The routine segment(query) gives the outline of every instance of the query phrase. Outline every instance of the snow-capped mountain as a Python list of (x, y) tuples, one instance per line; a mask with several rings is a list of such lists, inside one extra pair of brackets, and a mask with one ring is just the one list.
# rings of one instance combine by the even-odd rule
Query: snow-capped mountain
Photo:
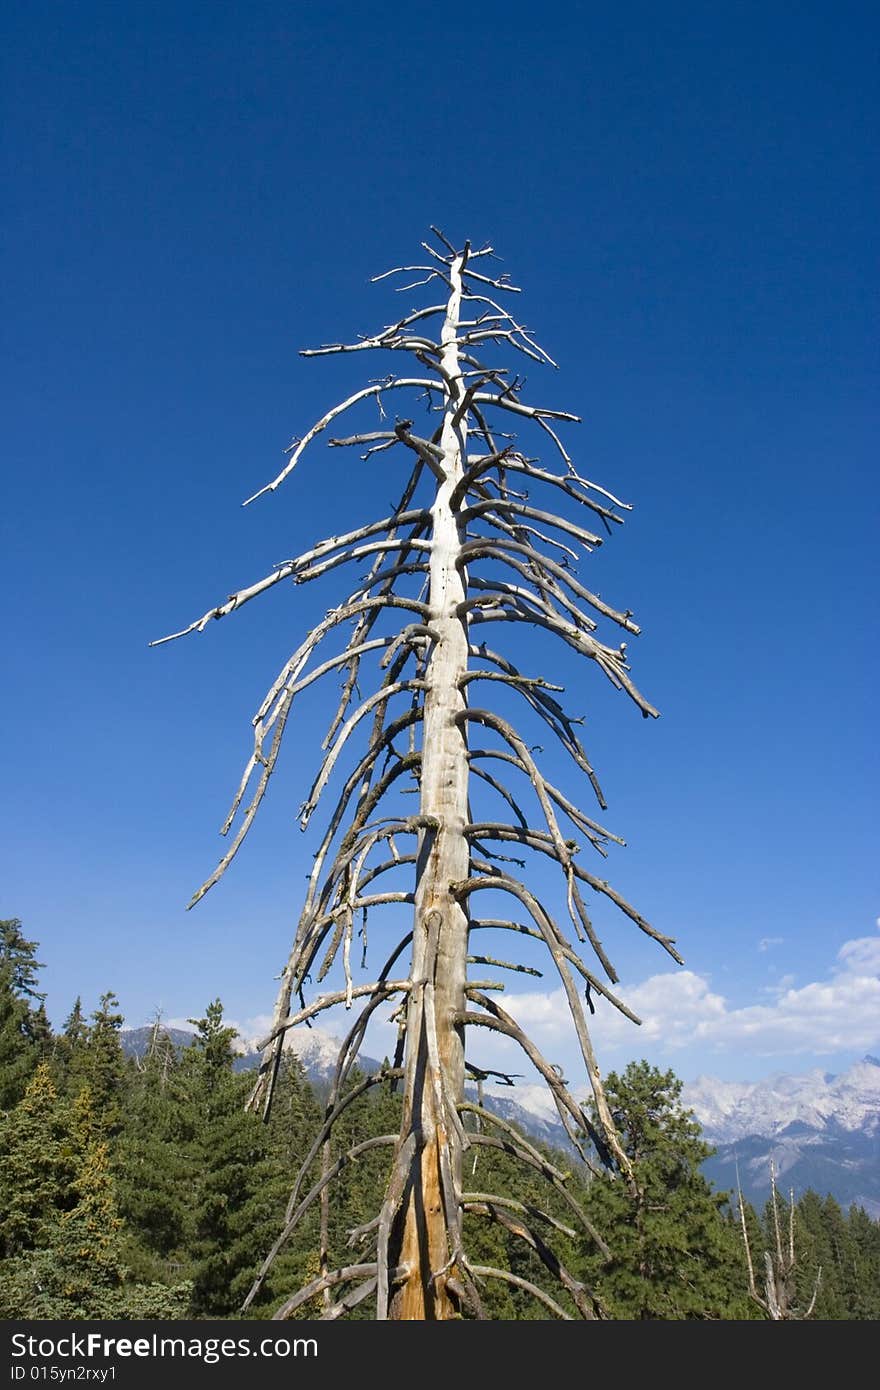
[[(121, 1048), (125, 1056), (139, 1058), (146, 1056), (152, 1044), (155, 1032), (155, 1025), (147, 1025), (136, 1028), (122, 1029), (119, 1036)], [(168, 1037), (175, 1048), (179, 1049), (189, 1046), (196, 1035), (192, 1030), (162, 1025), (161, 1032)]]
[[(511, 1088), (487, 1088), (485, 1098), (486, 1106), (526, 1133), (552, 1146), (563, 1148), (569, 1145), (548, 1089), (539, 1083)], [(328, 1083), (334, 1075), (342, 1040), (319, 1027), (294, 1029), (285, 1035), (285, 1049), (297, 1055), (310, 1082), (319, 1087)], [(149, 1050), (153, 1036), (153, 1027), (121, 1030), (120, 1039), (125, 1055), (141, 1057)], [(259, 1064), (261, 1055), (256, 1049), (256, 1040), (238, 1036), (237, 1043), (238, 1055), (234, 1064), (235, 1071), (254, 1070)], [(163, 1030), (178, 1049), (189, 1046), (196, 1035), (192, 1031), (168, 1027)], [(360, 1053), (357, 1061), (360, 1069), (368, 1073), (378, 1070), (382, 1062)]]
[[(335, 1070), (342, 1040), (317, 1027), (292, 1030), (285, 1035), (285, 1048), (298, 1056), (310, 1081), (327, 1081)], [(144, 1056), (151, 1043), (154, 1029), (150, 1027), (121, 1030), (120, 1040), (123, 1051), (129, 1056)], [(256, 1039), (245, 1038), (239, 1035), (233, 1045), (238, 1054), (234, 1066), (236, 1071), (255, 1069), (259, 1064), (261, 1055), (256, 1048)], [(196, 1035), (193, 1031), (166, 1026), (163, 1031), (177, 1048), (184, 1048), (191, 1044)], [(362, 1055), (359, 1059), (359, 1066), (365, 1071), (370, 1072), (378, 1069), (382, 1063)]]
[(693, 1109), (708, 1141), (716, 1145), (716, 1154), (705, 1163), (705, 1171), (720, 1189), (734, 1190), (740, 1181), (746, 1198), (760, 1204), (768, 1194), (772, 1161), (781, 1188), (798, 1196), (810, 1187), (821, 1195), (830, 1194), (843, 1206), (858, 1205), (880, 1219), (880, 1060), (868, 1056), (838, 1076), (814, 1070), (800, 1075), (776, 1075), (756, 1083), (729, 1083), (703, 1076), (683, 1089), (683, 1103)]
[(548, 1088), (541, 1083), (511, 1086), (486, 1086), (484, 1093), (485, 1108), (495, 1113), (531, 1138), (552, 1147), (565, 1150), (572, 1149)]
[[(285, 1036), (285, 1050), (294, 1053), (302, 1064), (308, 1078), (314, 1082), (329, 1081), (335, 1071), (343, 1040), (332, 1035), (320, 1027), (301, 1027), (287, 1032)], [(260, 1057), (253, 1040), (242, 1040), (242, 1051), (235, 1069), (252, 1069), (259, 1065)], [(367, 1073), (379, 1070), (381, 1062), (361, 1054), (358, 1060), (358, 1066)]]
[[(704, 1166), (706, 1174), (720, 1190), (734, 1191), (740, 1181), (746, 1198), (760, 1205), (769, 1193), (771, 1159), (783, 1190), (793, 1188), (797, 1197), (810, 1186), (821, 1195), (831, 1194), (843, 1207), (855, 1203), (880, 1220), (880, 1059), (868, 1056), (838, 1076), (815, 1070), (798, 1075), (778, 1074), (757, 1082), (727, 1082), (704, 1075), (683, 1086), (682, 1105), (693, 1110), (706, 1138), (717, 1150)], [(523, 1083), (514, 1087), (486, 1086), (485, 1105), (535, 1139), (564, 1150), (569, 1144), (548, 1089), (541, 1083)], [(298, 1055), (311, 1082), (326, 1083), (335, 1071), (341, 1040), (320, 1028), (298, 1029), (287, 1035), (286, 1046)], [(121, 1039), (125, 1051), (142, 1055), (149, 1044), (152, 1029), (123, 1030)], [(253, 1069), (260, 1061), (252, 1041), (241, 1039), (236, 1069)], [(194, 1035), (175, 1029), (168, 1029), (176, 1046), (187, 1046)], [(366, 1072), (377, 1070), (381, 1063), (362, 1055), (358, 1065)]]
[[(880, 1220), (880, 1060), (867, 1056), (844, 1073), (833, 1075), (816, 1070), (797, 1075), (779, 1074), (755, 1083), (732, 1083), (704, 1076), (683, 1087), (682, 1105), (693, 1110), (706, 1140), (717, 1148), (703, 1169), (719, 1190), (735, 1191), (739, 1180), (746, 1198), (761, 1205), (769, 1193), (771, 1159), (783, 1190), (793, 1189), (797, 1197), (810, 1187), (823, 1196), (830, 1193), (843, 1207), (855, 1203)], [(548, 1091), (544, 1086), (526, 1084), (507, 1091), (496, 1088), (491, 1103), (501, 1114), (546, 1142), (564, 1148), (567, 1142)]]
[(682, 1104), (694, 1110), (709, 1143), (728, 1143), (753, 1135), (772, 1137), (780, 1134), (793, 1124), (800, 1124), (819, 1131), (831, 1123), (844, 1132), (872, 1134), (880, 1129), (880, 1060), (867, 1056), (844, 1073), (834, 1075), (815, 1070), (799, 1075), (778, 1074), (754, 1083), (726, 1082), (704, 1075), (683, 1087)]

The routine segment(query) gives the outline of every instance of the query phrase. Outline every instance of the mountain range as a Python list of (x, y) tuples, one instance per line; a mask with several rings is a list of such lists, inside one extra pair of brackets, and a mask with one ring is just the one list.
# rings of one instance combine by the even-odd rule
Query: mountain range
[(755, 1083), (733, 1083), (702, 1076), (683, 1088), (682, 1102), (694, 1111), (706, 1138), (717, 1150), (704, 1166), (707, 1174), (721, 1189), (736, 1189), (738, 1172), (744, 1194), (751, 1202), (763, 1202), (769, 1191), (770, 1163), (774, 1163), (781, 1191), (793, 1190), (796, 1197), (809, 1187), (823, 1195), (830, 1193), (844, 1208), (855, 1203), (880, 1220), (880, 1060), (868, 1055), (840, 1075), (814, 1070), (799, 1075), (777, 1074)]
[[(813, 1070), (800, 1074), (777, 1074), (757, 1082), (729, 1082), (703, 1075), (683, 1087), (682, 1104), (693, 1111), (715, 1153), (704, 1165), (705, 1173), (719, 1189), (735, 1191), (739, 1179), (745, 1198), (760, 1206), (769, 1194), (771, 1161), (774, 1165), (780, 1189), (799, 1196), (808, 1188), (833, 1196), (844, 1208), (855, 1203), (880, 1220), (880, 1059), (867, 1056), (839, 1075)], [(567, 1139), (546, 1086), (528, 1082), (513, 1088), (486, 1087), (486, 1105), (529, 1135), (555, 1147), (567, 1148)], [(297, 1053), (311, 1082), (325, 1083), (334, 1071), (340, 1041), (316, 1026), (289, 1035), (288, 1045)], [(121, 1039), (125, 1053), (142, 1056), (149, 1045), (152, 1028), (124, 1030)], [(253, 1069), (260, 1059), (252, 1044), (242, 1040), (236, 1070)], [(194, 1034), (179, 1029), (166, 1029), (176, 1046), (188, 1046)], [(380, 1062), (361, 1055), (359, 1065), (367, 1072), (378, 1069)]]
[[(727, 1082), (705, 1075), (682, 1087), (682, 1106), (693, 1111), (705, 1139), (716, 1151), (703, 1165), (705, 1174), (719, 1190), (735, 1192), (739, 1183), (746, 1199), (759, 1206), (769, 1197), (772, 1161), (780, 1190), (799, 1197), (810, 1187), (822, 1196), (831, 1195), (845, 1208), (853, 1204), (864, 1208), (874, 1219), (880, 1219), (880, 1060), (868, 1055), (840, 1075), (814, 1070), (801, 1074), (777, 1074), (757, 1082)], [(493, 1109), (547, 1143), (566, 1148), (566, 1139), (547, 1088), (539, 1084), (527, 1084), (494, 1096)]]

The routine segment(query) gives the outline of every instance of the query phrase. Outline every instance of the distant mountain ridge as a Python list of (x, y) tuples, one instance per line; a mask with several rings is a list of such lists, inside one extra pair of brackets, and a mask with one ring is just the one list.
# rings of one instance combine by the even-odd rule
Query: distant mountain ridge
[[(683, 1087), (682, 1104), (695, 1113), (707, 1142), (714, 1145), (717, 1153), (704, 1164), (706, 1174), (721, 1190), (736, 1191), (738, 1174), (746, 1198), (761, 1205), (769, 1192), (771, 1158), (783, 1190), (794, 1189), (796, 1197), (811, 1187), (823, 1196), (830, 1193), (844, 1207), (855, 1203), (880, 1220), (880, 1059), (868, 1055), (839, 1076), (814, 1070), (801, 1074), (778, 1074), (757, 1082), (729, 1082), (703, 1075)], [(541, 1082), (521, 1084), (511, 1088), (486, 1087), (486, 1106), (533, 1138), (562, 1150), (570, 1147), (548, 1090)], [(316, 1027), (289, 1033), (285, 1045), (299, 1057), (310, 1081), (321, 1085), (334, 1073), (341, 1040)], [(121, 1032), (122, 1049), (129, 1055), (144, 1056), (154, 1032), (152, 1026)], [(255, 1069), (261, 1055), (242, 1039), (236, 1070)], [(187, 1047), (196, 1035), (181, 1029), (165, 1028), (175, 1046)], [(379, 1069), (381, 1062), (363, 1055), (357, 1063), (366, 1073)]]
[(708, 1140), (715, 1143), (728, 1143), (753, 1135), (774, 1136), (796, 1122), (816, 1131), (834, 1123), (843, 1132), (871, 1134), (880, 1129), (880, 1060), (868, 1055), (839, 1076), (814, 1070), (799, 1075), (777, 1074), (755, 1083), (722, 1081), (717, 1078), (702, 1076), (684, 1086), (682, 1102), (694, 1111)]
[(815, 1070), (799, 1075), (777, 1074), (756, 1083), (731, 1083), (704, 1076), (684, 1087), (682, 1101), (694, 1111), (708, 1141), (716, 1146), (716, 1154), (705, 1164), (705, 1171), (719, 1188), (735, 1190), (739, 1179), (745, 1196), (754, 1203), (767, 1197), (771, 1160), (783, 1190), (793, 1189), (796, 1197), (811, 1187), (821, 1195), (829, 1193), (844, 1207), (855, 1204), (880, 1220), (880, 1060), (869, 1055), (838, 1075)]
[[(149, 1025), (136, 1028), (122, 1029), (120, 1033), (120, 1043), (125, 1056), (139, 1058), (146, 1056), (150, 1048), (155, 1030), (155, 1025)], [(196, 1036), (193, 1031), (160, 1025), (158, 1030), (170, 1039), (175, 1048), (181, 1049), (190, 1045)]]
[[(517, 1102), (507, 1094), (486, 1093), (486, 1106), (531, 1136), (557, 1148), (569, 1148), (568, 1140), (549, 1095), (541, 1084), (516, 1088)], [(334, 1074), (342, 1041), (319, 1027), (288, 1032), (284, 1047), (298, 1057), (310, 1082), (319, 1087), (327, 1084)], [(124, 1052), (127, 1056), (144, 1057), (151, 1046), (154, 1030), (152, 1025), (134, 1029), (123, 1029), (119, 1037)], [(249, 1041), (239, 1037), (240, 1052), (234, 1064), (235, 1071), (255, 1070), (262, 1056)], [(163, 1031), (177, 1048), (189, 1047), (196, 1036), (194, 1032), (165, 1026)], [(379, 1070), (382, 1062), (361, 1053), (358, 1058), (358, 1067), (368, 1074)]]
[[(333, 1037), (322, 1029), (315, 1027), (289, 1032), (285, 1037), (285, 1048), (298, 1056), (310, 1081), (326, 1082), (335, 1070), (341, 1040)], [(127, 1056), (143, 1057), (149, 1049), (154, 1031), (154, 1025), (133, 1029), (123, 1029), (119, 1037), (123, 1051)], [(238, 1053), (234, 1065), (236, 1071), (254, 1070), (259, 1066), (261, 1054), (250, 1041), (238, 1036)], [(192, 1044), (197, 1034), (192, 1031), (160, 1025), (162, 1032), (168, 1036), (176, 1048), (185, 1048)], [(357, 1064), (366, 1072), (378, 1071), (382, 1062), (361, 1054)]]

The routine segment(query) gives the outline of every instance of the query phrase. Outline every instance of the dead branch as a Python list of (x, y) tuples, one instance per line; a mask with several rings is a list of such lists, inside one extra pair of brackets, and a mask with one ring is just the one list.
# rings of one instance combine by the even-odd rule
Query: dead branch
[[(544, 555), (540, 562), (542, 570), (546, 570), (597, 611), (632, 634), (639, 635), (641, 630), (632, 620), (628, 613), (619, 612), (603, 602), (599, 596), (592, 593), (575, 578), (570, 571)], [(462, 561), (467, 562), (468, 557), (474, 557), (478, 555), (508, 563), (510, 558), (506, 552), (522, 555), (534, 562), (534, 551), (529, 547), (513, 541), (493, 539), (468, 541), (462, 548)]]
[[(641, 1025), (642, 1020), (601, 981), (588, 970), (570, 943), (566, 941), (557, 924), (556, 930), (560, 949), (566, 958), (582, 977), (590, 989), (603, 997), (637, 1026)], [(535, 928), (501, 919), (484, 919), (478, 921), (471, 919), (471, 931), (484, 930), (503, 930), (528, 935), (539, 941), (544, 941), (543, 932)]]
[(573, 1320), (565, 1310), (541, 1288), (521, 1276), (512, 1273), (492, 1266), (472, 1265), (471, 1270), (474, 1275), (481, 1278), (494, 1278), (510, 1284), (529, 1293), (547, 1308), (557, 1318), (561, 1320)]
[(794, 1237), (794, 1191), (790, 1191), (787, 1250), (783, 1251), (775, 1168), (772, 1159), (770, 1164), (771, 1186), (771, 1204), (775, 1242), (775, 1258), (768, 1249), (764, 1251), (765, 1279), (763, 1296), (758, 1292), (746, 1223), (742, 1192), (737, 1165), (737, 1183), (740, 1223), (748, 1273), (749, 1295), (770, 1320), (807, 1320), (812, 1316), (820, 1288), (822, 1268), (818, 1267), (811, 1298), (805, 1310), (801, 1311), (796, 1307), (796, 1257)]
[[(543, 776), (529, 741), (505, 718), (467, 704), (472, 681), (514, 691), (590, 781), (601, 807), (606, 805), (590, 760), (550, 678), (525, 674), (505, 655), (473, 640), (478, 623), (515, 623), (546, 631), (595, 664), (648, 717), (658, 714), (632, 682), (624, 642), (614, 649), (595, 636), (601, 619), (638, 634), (631, 612), (615, 609), (583, 583), (575, 566), (602, 542), (591, 529), (529, 500), (532, 489), (553, 488), (555, 503), (587, 508), (608, 533), (630, 506), (576, 471), (559, 428), (579, 416), (523, 401), (523, 381), (508, 366), (488, 360), (498, 348), (513, 349), (535, 362), (557, 365), (523, 324), (490, 296), (518, 290), (507, 277), (474, 270), (471, 261), (492, 254), (492, 247), (458, 249), (435, 227), (425, 264), (397, 266), (374, 279), (418, 277), (402, 289), (444, 286), (446, 302), (413, 307), (373, 334), (304, 351), (306, 358), (382, 350), (411, 355), (413, 375), (388, 374), (345, 397), (292, 443), (283, 469), (247, 503), (280, 486), (320, 434), (335, 448), (360, 447), (364, 463), (383, 451), (406, 449), (410, 472), (398, 504), (385, 516), (323, 539), (161, 642), (203, 629), (286, 580), (300, 586), (352, 563), (366, 569), (358, 585), (313, 627), (270, 685), (253, 720), (253, 746), (222, 832), (237, 827), (229, 850), (191, 901), (196, 902), (222, 876), (248, 833), (275, 769), (291, 709), (301, 692), (337, 670), (342, 681), (300, 819), (304, 830), (327, 799), (325, 816), (251, 1099), (266, 1115), (289, 1030), (343, 1004), (354, 1018), (340, 1049), (321, 1129), (293, 1180), (285, 1222), (247, 1298), (255, 1299), (279, 1250), (314, 1203), (320, 1206), (319, 1276), (283, 1302), (274, 1317), (286, 1318), (314, 1298), (331, 1321), (374, 1297), (379, 1320), (484, 1316), (477, 1282), (497, 1277), (537, 1297), (555, 1316), (570, 1318), (564, 1307), (526, 1280), (470, 1262), (464, 1242), (463, 1213), (485, 1216), (525, 1243), (589, 1320), (605, 1315), (596, 1299), (563, 1266), (533, 1224), (570, 1236), (573, 1230), (537, 1204), (464, 1189), (462, 1158), (470, 1147), (499, 1147), (543, 1175), (597, 1243), (598, 1239), (559, 1172), (524, 1139), (464, 1100), (465, 1078), (496, 1075), (465, 1059), (466, 1032), (479, 1026), (514, 1040), (546, 1082), (574, 1151), (594, 1169), (586, 1135), (603, 1162), (631, 1175), (605, 1100), (582, 1001), (593, 1011), (592, 990), (637, 1023), (636, 1016), (591, 974), (545, 904), (500, 865), (543, 855), (559, 866), (574, 934), (589, 943), (610, 980), (617, 978), (583, 902), (582, 885), (605, 897), (678, 961), (671, 939), (652, 928), (613, 888), (574, 862), (579, 846), (560, 827), (568, 822), (601, 854), (618, 839)], [(504, 982), (474, 979), (468, 969), (484, 965), (540, 977), (537, 967), (469, 950), (470, 931), (496, 929), (526, 934), (548, 951), (563, 987), (599, 1118), (595, 1127), (560, 1074), (492, 995)], [(331, 1188), (342, 1169), (377, 1144), (392, 1147), (387, 1178), (376, 1212), (351, 1234), (358, 1243), (375, 1239), (376, 1261), (349, 1265), (336, 1261), (329, 1248)], [(403, 1087), (401, 1131), (332, 1153), (338, 1122), (358, 1096), (383, 1081)], [(359, 929), (366, 963), (367, 926), (402, 904), (413, 913), (376, 979), (355, 984), (352, 952)], [(392, 998), (398, 1034), (394, 1065), (349, 1087), (349, 1077), (375, 1011)], [(488, 887), (515, 897), (533, 925), (471, 917), (471, 897)], [(515, 823), (477, 818), (471, 811), (471, 772), (506, 803)], [(522, 452), (509, 425), (549, 438), (563, 465), (556, 473)], [(431, 424), (420, 434), (403, 412), (391, 423), (384, 412), (390, 391), (424, 401)], [(526, 778), (541, 810), (535, 827), (504, 776), (483, 765), (494, 758)], [(334, 438), (328, 427), (357, 410), (352, 434)], [(342, 986), (314, 996), (314, 987), (335, 967)], [(468, 748), (476, 724), (500, 747)], [(495, 1125), (502, 1137), (464, 1128), (471, 1110), (479, 1124)], [(417, 814), (401, 815), (397, 797), (417, 794)], [(380, 415), (377, 429), (361, 417), (372, 402)], [(498, 847), (512, 844), (529, 853), (516, 861)], [(334, 775), (343, 782), (334, 802), (329, 793)], [(407, 621), (388, 631), (396, 609)], [(320, 648), (331, 635), (340, 651)]]
[(469, 1209), (486, 1215), (530, 1247), (550, 1272), (568, 1292), (582, 1318), (586, 1320), (595, 1320), (605, 1313), (597, 1299), (581, 1281), (576, 1280), (547, 1244), (522, 1221), (513, 1218), (501, 1206), (489, 1203), (472, 1203)]
[[(272, 1320), (287, 1320), (301, 1306), (327, 1289), (344, 1282), (349, 1282), (364, 1275), (376, 1276), (376, 1263), (352, 1265), (330, 1271), (313, 1281), (284, 1303), (272, 1316)], [(393, 1270), (392, 1277), (394, 1282), (403, 1277), (405, 1270)], [(328, 1308), (322, 1316), (322, 1320), (337, 1314)], [(367, 1280), (371, 1287), (375, 1287), (375, 1276)], [(362, 1296), (356, 1300), (359, 1302), (366, 1296), (361, 1287), (358, 1291)], [(355, 1306), (350, 1295), (347, 1307)]]
[(300, 439), (293, 449), (288, 463), (272, 481), (246, 499), (243, 505), (248, 505), (269, 491), (275, 491), (294, 469), (306, 448), (335, 419), (361, 401), (370, 398), (377, 399), (381, 408), (381, 397), (384, 391), (417, 388), (429, 392), (436, 392), (440, 389), (436, 381), (420, 378), (397, 378), (390, 376), (379, 383), (363, 388), (329, 411)]

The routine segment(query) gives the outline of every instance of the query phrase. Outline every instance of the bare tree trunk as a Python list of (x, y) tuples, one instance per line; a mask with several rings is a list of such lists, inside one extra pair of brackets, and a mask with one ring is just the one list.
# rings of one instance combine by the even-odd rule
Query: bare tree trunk
[[(414, 1130), (418, 1138), (403, 1207), (403, 1228), (399, 1261), (410, 1270), (393, 1306), (393, 1315), (403, 1320), (445, 1319), (456, 1315), (447, 1287), (448, 1272), (459, 1245), (457, 1195), (461, 1189), (461, 1147), (447, 1114), (464, 1100), (464, 1029), (455, 1020), (464, 1012), (468, 933), (468, 915), (449, 887), (469, 876), (468, 769), (463, 678), (468, 662), (468, 635), (460, 607), (466, 597), (465, 573), (460, 561), (464, 529), (450, 499), (462, 476), (466, 444), (466, 410), (461, 408), (465, 390), (459, 366), (457, 337), (466, 250), (451, 263), (451, 289), (441, 339), (441, 368), (445, 385), (441, 441), (443, 473), (433, 507), (428, 623), (437, 635), (426, 673), (420, 811), (429, 828), (421, 832), (418, 855), (412, 978), (414, 982), (407, 1009), (407, 1052), (403, 1136)], [(456, 1206), (446, 1210), (451, 1193), (449, 1184), (455, 1188)]]
[(765, 1280), (763, 1298), (758, 1292), (748, 1235), (741, 1186), (737, 1172), (740, 1221), (748, 1273), (749, 1293), (754, 1302), (759, 1305), (769, 1320), (806, 1320), (812, 1316), (820, 1288), (822, 1268), (818, 1268), (811, 1299), (805, 1311), (796, 1306), (796, 1258), (794, 1234), (794, 1219), (795, 1215), (794, 1190), (790, 1190), (787, 1250), (784, 1250), (779, 1215), (778, 1193), (774, 1162), (771, 1158), (770, 1168), (771, 1186), (771, 1201), (776, 1252), (775, 1261), (769, 1250), (764, 1252)]
[[(483, 1312), (476, 1286), (489, 1277), (530, 1292), (556, 1316), (599, 1317), (598, 1303), (511, 1209), (509, 1195), (463, 1192), (462, 1159), (468, 1145), (497, 1146), (546, 1179), (567, 1200), (587, 1238), (608, 1253), (558, 1172), (490, 1110), (465, 1098), (465, 1031), (477, 1045), (486, 1031), (514, 1042), (547, 1084), (573, 1149), (593, 1168), (591, 1153), (630, 1183), (632, 1174), (608, 1108), (585, 1014), (595, 995), (637, 1024), (639, 1019), (582, 961), (578, 947), (589, 945), (611, 985), (618, 979), (583, 897), (586, 887), (614, 906), (681, 964), (673, 939), (656, 930), (607, 882), (576, 860), (581, 837), (604, 858), (608, 842), (624, 843), (544, 778), (530, 739), (492, 711), (467, 704), (469, 682), (501, 682), (553, 736), (605, 809), (605, 798), (572, 716), (556, 697), (563, 687), (526, 673), (481, 637), (486, 625), (555, 638), (594, 665), (649, 718), (659, 714), (632, 682), (625, 642), (612, 647), (595, 636), (600, 618), (638, 636), (631, 610), (617, 611), (579, 581), (577, 544), (589, 555), (603, 539), (560, 512), (532, 504), (531, 490), (584, 510), (610, 533), (630, 506), (578, 471), (556, 429), (577, 415), (523, 401), (520, 377), (482, 358), (499, 347), (556, 366), (523, 325), (496, 300), (521, 293), (506, 274), (486, 274), (491, 247), (457, 249), (434, 227), (441, 251), (424, 242), (428, 263), (393, 267), (374, 279), (417, 275), (398, 292), (431, 285), (431, 301), (369, 337), (308, 349), (304, 356), (386, 351), (414, 365), (374, 380), (330, 409), (292, 444), (284, 468), (249, 501), (279, 488), (315, 440), (350, 411), (376, 408), (380, 426), (325, 440), (334, 449), (364, 448), (362, 463), (389, 449), (407, 458), (409, 477), (391, 514), (323, 539), (164, 640), (200, 631), (281, 583), (305, 584), (342, 565), (369, 569), (306, 635), (269, 688), (253, 719), (253, 746), (222, 833), (237, 825), (229, 850), (192, 899), (191, 907), (221, 878), (247, 836), (274, 772), (293, 701), (316, 680), (343, 675), (315, 779), (299, 813), (304, 831), (337, 769), (349, 766), (317, 849), (250, 1105), (267, 1116), (286, 1036), (341, 1003), (356, 1016), (341, 1045), (322, 1129), (295, 1175), (284, 1223), (243, 1304), (243, 1312), (259, 1296), (276, 1258), (317, 1203), (321, 1208), (322, 1255), (318, 1278), (283, 1302), (273, 1317), (286, 1319), (312, 1297), (323, 1297), (323, 1318), (333, 1319), (374, 1297), (377, 1320), (444, 1320)], [(597, 1123), (521, 1026), (492, 996), (505, 982), (468, 979), (468, 963), (541, 973), (496, 955), (468, 955), (469, 931), (524, 933), (546, 949), (564, 991), (595, 1105)], [(363, 1153), (386, 1145), (392, 1156), (378, 1214), (349, 1235), (369, 1258), (340, 1264), (329, 1240), (331, 1183)], [(571, 1300), (565, 1309), (529, 1279), (467, 1261), (462, 1213), (499, 1224), (537, 1255)], [(403, 1080), (403, 1117), (399, 1131), (339, 1149), (337, 1120), (366, 1086)], [(355, 984), (351, 956), (356, 921), (360, 920), (366, 969), (367, 915), (376, 912), (392, 931), (394, 905), (406, 906), (406, 926), (375, 979)], [(352, 1085), (351, 1071), (375, 1010), (393, 998), (400, 1033), (394, 1065)], [(532, 863), (536, 854), (556, 865), (570, 927), (505, 865)], [(469, 902), (485, 889), (511, 897), (528, 921), (472, 917)], [(562, 467), (542, 467), (514, 444), (513, 422), (548, 440)], [(414, 434), (411, 420), (388, 421), (387, 402), (413, 398), (428, 402), (429, 438)], [(306, 985), (323, 980), (337, 963), (343, 986), (306, 999)], [(418, 813), (405, 812), (398, 796), (418, 788)], [(471, 770), (482, 788), (475, 816), (468, 793)], [(470, 1075), (503, 1077), (468, 1058)], [(501, 851), (513, 842), (528, 858), (514, 860)], [(465, 1131), (463, 1116), (476, 1117), (482, 1132)], [(364, 669), (375, 686), (361, 694)], [(530, 790), (521, 806), (516, 784)]]

